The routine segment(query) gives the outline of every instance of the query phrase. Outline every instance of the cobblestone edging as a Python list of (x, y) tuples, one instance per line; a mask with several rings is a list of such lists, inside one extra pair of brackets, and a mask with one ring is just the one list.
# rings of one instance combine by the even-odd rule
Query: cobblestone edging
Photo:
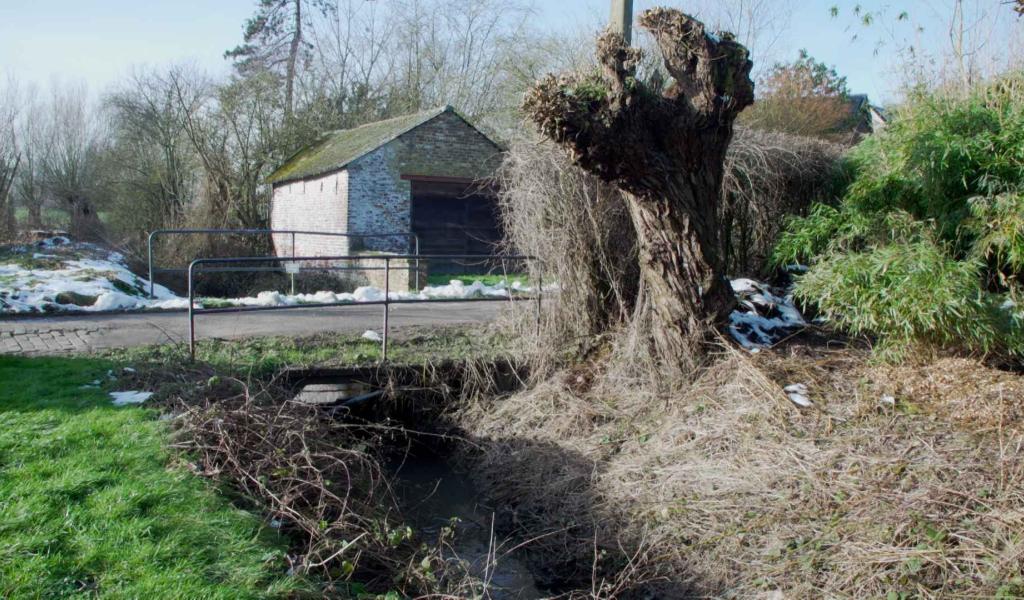
[(10, 330), (0, 332), (0, 354), (39, 355), (54, 355), (74, 353), (85, 353), (91, 351), (95, 345), (95, 340), (100, 334), (100, 328), (65, 329), (61, 328), (39, 328), (15, 326)]

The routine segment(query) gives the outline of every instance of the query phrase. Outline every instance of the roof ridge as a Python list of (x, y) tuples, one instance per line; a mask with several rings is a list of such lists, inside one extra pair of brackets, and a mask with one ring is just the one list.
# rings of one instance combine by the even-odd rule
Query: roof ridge
[(338, 133), (353, 131), (363, 128), (385, 124), (404, 119), (408, 119), (417, 116), (430, 114), (434, 115), (438, 115), (453, 109), (449, 104), (444, 106), (421, 110), (416, 112), (391, 117), (377, 121), (372, 121), (348, 128), (330, 130), (321, 135), (327, 136)]

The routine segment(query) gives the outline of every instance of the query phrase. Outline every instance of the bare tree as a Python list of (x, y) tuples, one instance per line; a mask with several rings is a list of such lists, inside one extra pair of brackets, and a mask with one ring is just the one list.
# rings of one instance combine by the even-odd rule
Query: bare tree
[(194, 106), (178, 101), (176, 80), (183, 76), (184, 68), (176, 67), (165, 72), (137, 70), (114, 91), (106, 96), (104, 103), (111, 125), (113, 186), (119, 199), (115, 213), (132, 224), (132, 229), (144, 231), (179, 222), (192, 203), (196, 184), (194, 174), (196, 167), (195, 154), (185, 129), (187, 117), (184, 111)]
[(313, 29), (316, 64), (312, 72), (314, 95), (325, 94), (331, 99), (345, 126), (353, 126), (388, 116), (387, 98), (388, 94), (387, 85), (390, 73), (396, 61), (394, 57), (395, 39), (398, 23), (391, 11), (379, 3), (360, 0), (335, 0), (336, 4), (327, 13), (327, 17)]
[(899, 3), (872, 10), (859, 4), (845, 14), (837, 6), (831, 9), (832, 16), (850, 18), (854, 41), (868, 34), (874, 37), (874, 48), (876, 55), (886, 46), (893, 48), (895, 59), (894, 67), (905, 87), (911, 89), (921, 86), (958, 93), (987, 78), (1021, 66), (1024, 53), (1024, 31), (1019, 21), (1009, 18), (1002, 5), (1007, 4), (1002, 0), (938, 0), (926, 4), (914, 13), (904, 9), (907, 3)]
[(426, 19), (405, 23), (412, 36), (419, 39), (420, 55), (410, 55), (412, 69), (418, 74), (421, 103), (427, 105), (452, 103), (473, 117), (480, 117), (501, 107), (503, 100), (500, 90), (506, 61), (512, 60), (524, 38), (525, 21), (529, 13), (529, 6), (508, 0), (461, 0), (443, 10), (437, 10), (438, 1), (426, 13)]
[(47, 123), (48, 115), (47, 107), (39, 100), (37, 87), (27, 87), (21, 99), (22, 109), (17, 131), (22, 145), (22, 159), (18, 175), (14, 183), (14, 195), (17, 202), (27, 210), (27, 227), (31, 229), (40, 229), (44, 227), (42, 211), (47, 194), (43, 169), (47, 156), (51, 149), (47, 139), (49, 128)]
[(87, 239), (100, 237), (102, 230), (95, 204), (101, 188), (101, 155), (106, 133), (101, 122), (89, 101), (89, 96), (84, 86), (64, 86), (54, 85), (49, 106), (45, 142), (49, 146), (41, 166), (43, 181), (46, 188), (68, 211), (70, 219), (70, 232), (77, 237)]
[(472, 117), (480, 117), (514, 105), (513, 98), (525, 88), (509, 85), (511, 68), (518, 56), (528, 51), (527, 18), (530, 13), (530, 2), (523, 0), (397, 0), (387, 3), (335, 0), (328, 18), (314, 26), (316, 66), (314, 71), (317, 81), (327, 82), (340, 110), (359, 121), (390, 116), (444, 104), (452, 104)]
[(11, 192), (22, 158), (22, 153), (17, 134), (17, 123), (20, 101), (20, 94), (16, 82), (9, 78), (0, 93), (0, 239), (11, 239), (16, 233), (16, 226), (13, 200)]
[(711, 34), (694, 18), (672, 9), (650, 9), (642, 14), (637, 23), (653, 35), (673, 82), (665, 88), (660, 82), (644, 83), (635, 74), (642, 53), (625, 45), (621, 35), (607, 32), (598, 39), (598, 57), (604, 71), (599, 75), (549, 76), (537, 83), (525, 100), (525, 111), (544, 134), (562, 146), (575, 163), (624, 191), (637, 235), (641, 275), (653, 313), (652, 337), (664, 367), (686, 372), (694, 359), (695, 343), (704, 337), (709, 322), (726, 317), (735, 302), (725, 273), (718, 217), (726, 151), (731, 141), (735, 116), (754, 101), (754, 87), (750, 77), (752, 66), (747, 50), (728, 33)]
[(210, 226), (259, 228), (266, 225), (269, 200), (263, 180), (273, 165), (290, 151), (281, 143), (283, 110), (275, 82), (265, 74), (236, 80), (226, 85), (216, 86), (207, 79), (194, 74), (179, 73), (171, 82), (179, 109), (184, 117), (184, 130), (195, 152), (202, 171), (200, 199), (204, 213), (201, 220)]
[(760, 65), (772, 65), (780, 41), (790, 28), (794, 7), (794, 0), (699, 0), (695, 3), (687, 2), (685, 7), (714, 28), (732, 32), (741, 43), (754, 55), (758, 56)]

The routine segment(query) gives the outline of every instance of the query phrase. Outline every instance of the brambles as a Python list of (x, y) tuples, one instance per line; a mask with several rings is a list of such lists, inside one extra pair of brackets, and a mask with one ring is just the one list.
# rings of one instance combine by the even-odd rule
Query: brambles
[(178, 448), (194, 458), (195, 472), (227, 482), (246, 500), (255, 503), (267, 512), (272, 525), (293, 540), (288, 559), (295, 574), (311, 574), (324, 589), (343, 589), (356, 581), (364, 591), (385, 592), (396, 589), (407, 595), (458, 591), (459, 586), (474, 585), (456, 563), (446, 564), (438, 550), (448, 539), (421, 540), (403, 520), (382, 463), (389, 438), (407, 435), (405, 429), (385, 425), (341, 423), (314, 406), (295, 401), (280, 402), (280, 391), (270, 386), (257, 391), (237, 380), (211, 380), (208, 385), (237, 393), (215, 401), (181, 403)]

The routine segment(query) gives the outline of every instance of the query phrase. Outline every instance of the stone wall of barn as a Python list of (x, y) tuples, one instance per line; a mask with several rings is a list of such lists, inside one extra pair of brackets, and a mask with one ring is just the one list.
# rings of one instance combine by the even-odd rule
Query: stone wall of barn
[[(376, 233), (407, 232), (411, 230), (411, 177), (430, 177), (478, 180), (492, 176), (501, 160), (500, 149), (453, 112), (448, 111), (352, 163), (349, 167), (349, 230), (354, 233)], [(359, 249), (399, 253), (411, 252), (411, 248), (406, 241), (398, 238), (366, 239)]]
[[(286, 183), (275, 186), (271, 205), (271, 229), (345, 233), (348, 228), (348, 204), (349, 174), (343, 170), (317, 178)], [(294, 256), (309, 256), (348, 255), (350, 250), (348, 238), (299, 234), (295, 236)], [(281, 256), (293, 256), (292, 235), (274, 234), (273, 239), (276, 255)]]
[[(349, 196), (348, 229), (351, 233), (370, 234), (388, 234), (407, 233), (411, 230), (410, 209), (410, 182), (400, 179), (400, 173), (395, 170), (398, 145), (392, 142), (353, 162), (348, 168), (350, 179)], [(397, 253), (413, 252), (408, 239), (396, 236), (353, 240), (353, 248), (360, 251), (379, 251)]]

